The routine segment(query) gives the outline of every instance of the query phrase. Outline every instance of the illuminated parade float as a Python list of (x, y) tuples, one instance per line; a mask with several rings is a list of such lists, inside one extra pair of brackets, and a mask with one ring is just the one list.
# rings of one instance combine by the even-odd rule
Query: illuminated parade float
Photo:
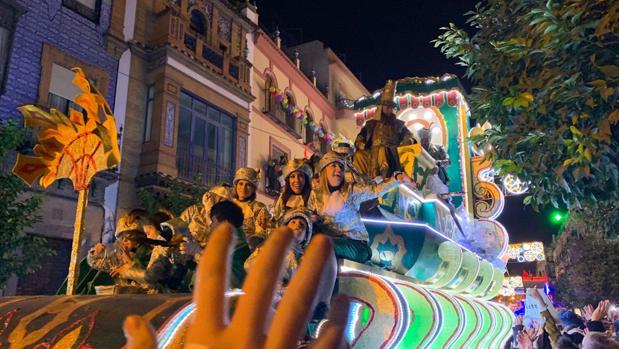
[[(508, 307), (492, 300), (498, 295), (504, 282), (505, 265), (508, 259), (508, 235), (504, 227), (496, 221), (504, 206), (504, 189), (516, 194), (527, 189), (515, 178), (503, 178), (502, 187), (496, 183), (491, 164), (484, 160), (483, 153), (490, 145), (471, 145), (466, 138), (490, 125), (469, 127), (469, 111), (457, 77), (446, 75), (439, 78), (404, 78), (394, 82), (393, 97), (396, 115), (416, 138), (429, 141), (398, 148), (403, 168), (418, 185), (403, 184), (381, 197), (362, 219), (370, 235), (371, 264), (360, 264), (346, 260), (340, 261), (339, 292), (353, 298), (346, 335), (354, 348), (501, 348), (510, 336), (514, 315)], [(180, 348), (188, 320), (195, 308), (188, 295), (134, 295), (59, 297), (16, 297), (0, 304), (0, 343), (17, 342), (35, 344), (45, 340), (46, 348), (67, 342), (71, 348), (99, 347), (95, 343), (123, 343), (119, 324), (127, 314), (143, 314), (157, 329), (160, 348)], [(374, 117), (384, 90), (355, 101), (354, 108), (358, 126)], [(428, 190), (431, 181), (441, 180), (447, 188), (442, 191)], [(443, 178), (439, 179), (436, 167), (439, 162)], [(442, 153), (442, 160), (431, 156)], [(31, 326), (39, 327), (39, 331), (31, 331)], [(47, 321), (37, 321), (44, 315)]]
[[(514, 315), (508, 307), (491, 301), (500, 291), (503, 284), (508, 245), (508, 235), (503, 226), (494, 219), (500, 215), (504, 204), (503, 190), (487, 177), (492, 165), (483, 160), (483, 149), (472, 149), (466, 140), (469, 135), (469, 111), (456, 77), (447, 75), (442, 78), (408, 78), (397, 81), (394, 99), (398, 116), (418, 139), (420, 130), (430, 130), (432, 144), (444, 148), (452, 162), (446, 169), (449, 179), (450, 200), (404, 185), (382, 197), (379, 205), (380, 217), (369, 216), (363, 219), (369, 233), (372, 252), (372, 267), (345, 260), (340, 262), (340, 292), (353, 298), (347, 335), (354, 348), (501, 348), (510, 336)], [(400, 153), (403, 167), (422, 188), (428, 179), (436, 161), (421, 145), (412, 145)], [(178, 329), (194, 309), (189, 305), (176, 314), (159, 332), (160, 345), (175, 344), (183, 332)], [(382, 95), (380, 91), (371, 96), (355, 101), (357, 123), (362, 124), (373, 116)]]
[[(503, 283), (508, 243), (507, 231), (495, 219), (500, 215), (504, 204), (503, 190), (485, 175), (492, 165), (483, 161), (483, 149), (469, 146), (468, 135), (479, 130), (469, 128), (469, 110), (456, 77), (446, 75), (441, 78), (407, 78), (396, 81), (395, 93), (396, 113), (418, 140), (424, 138), (423, 132), (430, 132), (431, 144), (413, 145), (412, 156), (400, 152), (403, 167), (417, 183), (419, 188), (425, 188), (437, 160), (429, 154), (438, 147), (443, 149), (452, 163), (446, 167), (449, 198), (402, 185), (396, 193), (390, 193), (382, 198), (379, 208), (384, 218), (365, 218), (373, 254), (372, 261), (384, 269), (362, 266), (344, 261), (341, 272), (342, 291), (356, 298), (349, 335), (358, 348), (500, 348), (509, 337), (514, 315), (506, 306), (491, 301), (498, 293)], [(376, 92), (373, 96), (359, 99), (355, 104), (359, 124), (373, 117), (381, 94)]]

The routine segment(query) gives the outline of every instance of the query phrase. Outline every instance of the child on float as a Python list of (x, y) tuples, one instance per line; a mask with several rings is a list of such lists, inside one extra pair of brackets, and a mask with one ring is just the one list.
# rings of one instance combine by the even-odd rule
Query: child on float
[(317, 224), (317, 230), (332, 237), (334, 245), (335, 257), (344, 258), (360, 263), (364, 263), (371, 259), (371, 250), (368, 245), (369, 235), (361, 219), (359, 211), (361, 203), (380, 197), (403, 182), (412, 183), (411, 179), (405, 174), (401, 172), (396, 172), (393, 177), (378, 184), (361, 185), (354, 182), (346, 182), (344, 178), (345, 172), (345, 163), (343, 157), (332, 151), (324, 155), (319, 164), (319, 185), (312, 190), (308, 204), (308, 209), (316, 213), (321, 217), (321, 221)]
[(311, 191), (311, 182), (313, 175), (313, 171), (305, 159), (294, 159), (289, 161), (283, 169), (283, 175), (285, 179), (284, 189), (276, 201), (273, 210), (273, 222), (279, 223), (287, 212), (294, 209), (306, 208)]
[(245, 167), (237, 169), (233, 182), (233, 187), (232, 192), (233, 202), (241, 208), (244, 216), (243, 229), (249, 245), (252, 250), (262, 241), (269, 222), (271, 217), (266, 205), (256, 200), (256, 190), (259, 178), (259, 172), (252, 168)]
[[(280, 221), (280, 225), (284, 225), (291, 229), (294, 235), (292, 247), (286, 257), (282, 278), (275, 297), (274, 304), (278, 303), (282, 296), (286, 286), (298, 268), (305, 249), (311, 239), (313, 230), (309, 212), (303, 209), (291, 209), (286, 212)], [(261, 247), (257, 247), (245, 262), (244, 267), (248, 273), (253, 264), (260, 254), (262, 249)], [(275, 232), (274, 228), (271, 233)]]

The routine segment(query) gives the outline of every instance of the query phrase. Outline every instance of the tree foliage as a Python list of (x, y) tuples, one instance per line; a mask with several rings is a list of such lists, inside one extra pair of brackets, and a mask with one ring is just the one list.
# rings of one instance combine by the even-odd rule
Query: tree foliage
[[(4, 287), (7, 281), (12, 274), (20, 276), (35, 272), (40, 266), (40, 258), (54, 254), (47, 247), (46, 239), (26, 233), (25, 230), (39, 220), (37, 213), (43, 199), (42, 194), (30, 191), (21, 179), (6, 171), (1, 171), (0, 177), (0, 288)], [(14, 163), (14, 155), (10, 153), (24, 142), (24, 130), (11, 122), (0, 124), (0, 161)]]
[(177, 179), (170, 179), (163, 182), (164, 190), (157, 192), (144, 188), (138, 190), (137, 194), (141, 207), (151, 214), (161, 209), (168, 210), (176, 215), (180, 215), (184, 209), (192, 205), (201, 203), (201, 199), (207, 188), (199, 186), (194, 186)]
[(584, 235), (568, 229), (552, 246), (553, 256), (553, 263), (555, 274), (552, 281), (556, 291), (557, 298), (568, 305), (581, 307), (587, 304), (595, 304), (602, 299), (619, 299), (619, 253), (619, 239), (608, 240), (596, 235)]
[(619, 2), (610, 0), (511, 0), (488, 0), (478, 3), (474, 11), (465, 14), (475, 33), (471, 35), (451, 23), (434, 42), (448, 58), (454, 58), (466, 68), (466, 77), (472, 81), (473, 87), (470, 99), (473, 114), (480, 122), (489, 121), (494, 127), (473, 140), (492, 144), (494, 151), (487, 155), (501, 172), (515, 174), (530, 183), (530, 191), (524, 202), (537, 207), (549, 205), (576, 208), (595, 205), (599, 202), (618, 202), (619, 155), (617, 149), (619, 138), (618, 84), (619, 80)]

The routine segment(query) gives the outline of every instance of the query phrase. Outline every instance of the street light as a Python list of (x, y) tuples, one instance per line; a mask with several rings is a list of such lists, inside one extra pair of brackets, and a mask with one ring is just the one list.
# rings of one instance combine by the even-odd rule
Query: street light
[(558, 211), (553, 211), (550, 216), (551, 218), (552, 223), (557, 224), (563, 223), (566, 219), (567, 217), (567, 213)]
[(558, 223), (559, 227), (557, 231), (557, 235), (561, 235), (563, 231), (566, 222), (567, 222), (568, 214), (569, 213), (556, 210), (552, 212), (551, 211), (550, 218), (551, 224), (557, 225)]

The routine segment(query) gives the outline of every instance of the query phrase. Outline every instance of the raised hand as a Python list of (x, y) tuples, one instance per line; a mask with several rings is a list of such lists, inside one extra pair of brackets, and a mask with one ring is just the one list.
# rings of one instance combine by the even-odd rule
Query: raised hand
[(598, 305), (594, 311), (592, 312), (590, 320), (593, 321), (601, 321), (607, 314), (608, 310), (610, 306), (610, 301), (608, 300), (603, 300), (598, 303)]
[[(282, 227), (268, 239), (246, 279), (243, 289), (244, 295), (240, 297), (232, 319), (228, 320), (228, 313), (224, 295), (229, 283), (231, 248), (233, 244), (233, 228), (227, 224), (220, 224), (210, 238), (198, 268), (194, 298), (196, 310), (189, 326), (186, 338), (187, 348), (227, 349), (232, 348), (265, 348), (274, 349), (295, 348), (314, 304), (317, 290), (328, 257), (333, 253), (331, 241), (327, 237), (319, 235), (313, 238), (305, 254), (299, 269), (291, 281), (284, 296), (279, 304), (270, 326), (267, 323), (267, 317), (285, 256), (289, 249), (294, 236), (290, 229)], [(343, 344), (343, 332), (348, 312), (348, 302), (346, 298), (338, 298), (334, 303), (327, 323), (312, 348), (317, 349), (340, 348)], [(153, 332), (142, 322), (130, 316), (124, 325), (128, 349), (148, 349), (155, 348)]]
[(522, 349), (532, 349), (533, 347), (532, 341), (531, 339), (525, 331), (520, 331), (518, 334), (518, 338), (519, 348)]
[(594, 310), (593, 306), (591, 304), (587, 304), (582, 310), (581, 312), (586, 321), (590, 321), (591, 319), (592, 314)]

